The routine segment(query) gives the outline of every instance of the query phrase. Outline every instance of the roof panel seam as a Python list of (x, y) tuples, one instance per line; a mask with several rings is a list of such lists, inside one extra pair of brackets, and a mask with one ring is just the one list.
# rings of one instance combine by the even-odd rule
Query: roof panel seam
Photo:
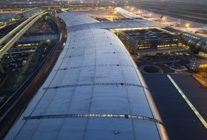
[(162, 121), (156, 119), (151, 117), (140, 115), (121, 114), (106, 114), (108, 113), (102, 114), (96, 114), (90, 113), (92, 114), (60, 114), (44, 115), (28, 116), (23, 117), (23, 120), (32, 120), (49, 119), (54, 119), (71, 118), (108, 118), (123, 119), (140, 120), (144, 120), (153, 122), (158, 123), (162, 125), (164, 125)]

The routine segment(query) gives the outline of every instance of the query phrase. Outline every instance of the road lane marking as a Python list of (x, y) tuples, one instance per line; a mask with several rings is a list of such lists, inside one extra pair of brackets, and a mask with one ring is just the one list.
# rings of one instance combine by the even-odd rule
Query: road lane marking
[(194, 113), (198, 118), (202, 124), (203, 124), (206, 129), (207, 129), (207, 123), (200, 113), (198, 111), (190, 101), (184, 93), (179, 87), (170, 75), (168, 74), (167, 76), (168, 78), (174, 86), (185, 101)]

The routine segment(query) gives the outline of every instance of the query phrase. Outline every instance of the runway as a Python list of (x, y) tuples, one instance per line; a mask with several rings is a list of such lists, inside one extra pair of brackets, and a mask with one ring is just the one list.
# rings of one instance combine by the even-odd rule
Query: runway
[(153, 2), (146, 1), (142, 2), (136, 2), (133, 4), (137, 6), (136, 7), (146, 10), (148, 10), (157, 13), (174, 17), (179, 18), (196, 22), (205, 23), (207, 23), (207, 11), (206, 6), (207, 8), (207, 3), (196, 3), (178, 2)]

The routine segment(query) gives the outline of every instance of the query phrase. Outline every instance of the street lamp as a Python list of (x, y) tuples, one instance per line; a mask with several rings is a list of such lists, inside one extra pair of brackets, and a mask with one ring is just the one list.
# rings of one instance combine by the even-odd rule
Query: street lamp
[(141, 14), (141, 10), (138, 10), (138, 14)]
[(186, 28), (189, 28), (190, 26), (189, 22), (188, 24), (187, 22), (185, 25)]
[(164, 22), (166, 21), (166, 17), (164, 15), (161, 20)]
[(114, 15), (118, 14), (117, 13), (116, 9), (115, 11), (114, 9)]

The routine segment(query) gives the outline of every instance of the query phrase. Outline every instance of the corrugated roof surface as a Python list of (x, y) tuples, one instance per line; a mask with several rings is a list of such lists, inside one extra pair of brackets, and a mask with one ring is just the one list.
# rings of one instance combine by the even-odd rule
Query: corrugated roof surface
[[(122, 20), (108, 21), (104, 21), (100, 22), (88, 16), (86, 16), (82, 14), (75, 12), (70, 12), (70, 14), (67, 14), (67, 17), (63, 17), (69, 22), (68, 25), (68, 26), (70, 29), (70, 31), (84, 30), (89, 28), (91, 29), (95, 28), (95, 29), (99, 28), (100, 29), (106, 29), (123, 28), (133, 28), (140, 27), (138, 28), (145, 27), (161, 27), (160, 24), (158, 24), (154, 22), (143, 19), (128, 19)], [(60, 16), (63, 15), (65, 14), (60, 14)], [(73, 27), (71, 28), (69, 27)]]
[(65, 21), (69, 29), (67, 42), (55, 66), (47, 79), (31, 102), (26, 110), (7, 135), (6, 140), (13, 139), (19, 140), (26, 139), (34, 139), (38, 140), (43, 139), (53, 140), (57, 139), (86, 140), (156, 140), (160, 139), (160, 137), (156, 123), (160, 123), (154, 118), (147, 99), (146, 94), (149, 94), (146, 87), (142, 84), (142, 78), (136, 68), (128, 52), (120, 40), (111, 32), (107, 30), (87, 27), (83, 30), (69, 31), (76, 25), (98, 22), (88, 17), (81, 15), (74, 18), (69, 17), (74, 13), (65, 13), (60, 15)]
[(126, 10), (120, 7), (116, 7), (115, 10), (123, 16), (127, 18), (134, 19), (134, 18), (138, 18), (142, 19), (144, 18), (140, 16)]

